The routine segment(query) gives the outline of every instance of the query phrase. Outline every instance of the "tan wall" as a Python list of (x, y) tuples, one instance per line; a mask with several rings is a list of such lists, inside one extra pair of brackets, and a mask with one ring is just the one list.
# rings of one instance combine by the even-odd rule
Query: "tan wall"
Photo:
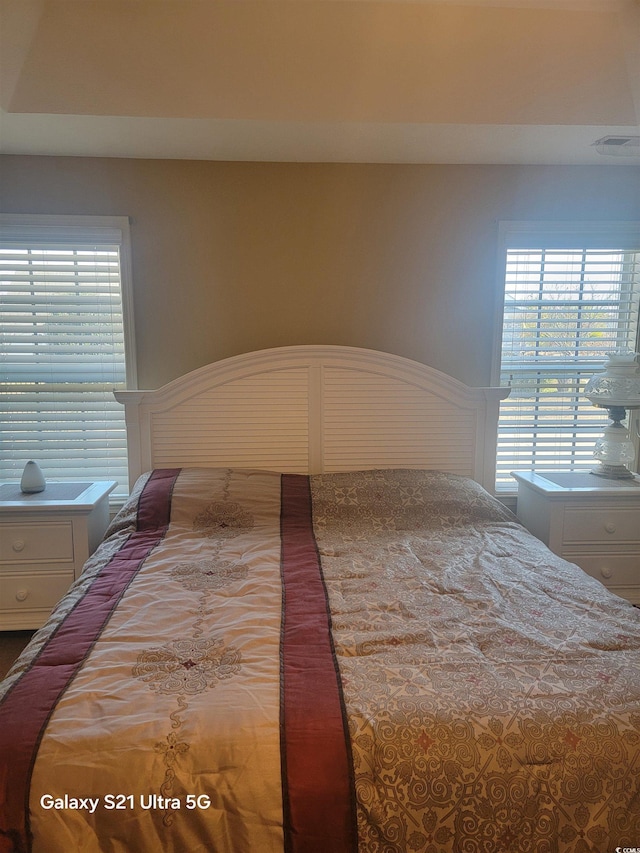
[(497, 287), (496, 246), (498, 221), (505, 219), (640, 219), (640, 170), (636, 167), (548, 167), (230, 163), (4, 156), (0, 160), (0, 195), (2, 212), (123, 215), (131, 216), (139, 386), (149, 389), (213, 360), (253, 349), (303, 343), (332, 343), (384, 350), (426, 362), (472, 385), (489, 384)]

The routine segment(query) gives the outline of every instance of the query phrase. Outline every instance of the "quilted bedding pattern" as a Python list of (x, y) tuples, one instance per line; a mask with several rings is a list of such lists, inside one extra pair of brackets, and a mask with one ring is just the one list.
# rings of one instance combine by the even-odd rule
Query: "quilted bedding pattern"
[(71, 851), (323, 851), (468, 853), (598, 853), (640, 845), (640, 613), (576, 567), (556, 557), (524, 530), (510, 513), (471, 480), (436, 472), (400, 470), (307, 476), (223, 469), (183, 469), (145, 474), (85, 571), (0, 687), (0, 851)]
[(640, 639), (637, 609), (610, 595), (584, 572), (549, 553), (474, 482), (442, 474), (407, 471), (331, 475), (313, 479), (314, 521), (331, 606), (333, 630), (349, 722), (358, 807), (360, 850), (367, 851), (603, 851), (640, 844)]

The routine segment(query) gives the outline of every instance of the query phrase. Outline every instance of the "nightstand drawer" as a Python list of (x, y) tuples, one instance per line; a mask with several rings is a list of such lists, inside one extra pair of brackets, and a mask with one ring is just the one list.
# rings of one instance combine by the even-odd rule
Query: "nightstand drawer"
[(566, 553), (562, 555), (568, 560), (576, 563), (588, 574), (600, 581), (606, 586), (615, 586), (619, 585), (634, 586), (640, 584), (640, 553), (630, 554), (626, 553), (616, 554), (593, 554), (587, 555)]
[(0, 524), (0, 562), (14, 564), (21, 562), (60, 561), (73, 562), (74, 555), (72, 523), (69, 521), (57, 522), (30, 523), (20, 524)]
[(582, 543), (637, 542), (640, 535), (640, 512), (637, 508), (607, 507), (596, 508), (574, 507), (569, 506), (565, 509), (563, 543), (571, 542)]
[(518, 483), (518, 516), (529, 530), (548, 545), (555, 553), (576, 564), (611, 590), (635, 604), (640, 604), (640, 477), (610, 481), (585, 472), (552, 472), (542, 473), (530, 471), (513, 473)]
[(74, 579), (72, 571), (67, 573), (29, 574), (17, 577), (3, 577), (0, 586), (0, 609), (6, 611), (47, 609), (51, 610), (66, 592)]

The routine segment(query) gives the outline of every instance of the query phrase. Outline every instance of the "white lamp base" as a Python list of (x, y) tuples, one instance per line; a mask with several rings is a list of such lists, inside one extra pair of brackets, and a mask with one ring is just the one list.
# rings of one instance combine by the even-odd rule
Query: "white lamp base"
[(600, 462), (598, 466), (591, 470), (591, 473), (595, 475), (610, 479), (634, 479), (634, 474), (624, 465), (617, 465), (602, 463)]

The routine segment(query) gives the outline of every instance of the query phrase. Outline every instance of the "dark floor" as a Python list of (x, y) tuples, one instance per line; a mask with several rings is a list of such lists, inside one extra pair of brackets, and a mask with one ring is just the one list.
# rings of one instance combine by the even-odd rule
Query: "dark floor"
[(27, 644), (34, 632), (32, 631), (2, 631), (0, 634), (0, 678), (4, 677), (12, 664)]

